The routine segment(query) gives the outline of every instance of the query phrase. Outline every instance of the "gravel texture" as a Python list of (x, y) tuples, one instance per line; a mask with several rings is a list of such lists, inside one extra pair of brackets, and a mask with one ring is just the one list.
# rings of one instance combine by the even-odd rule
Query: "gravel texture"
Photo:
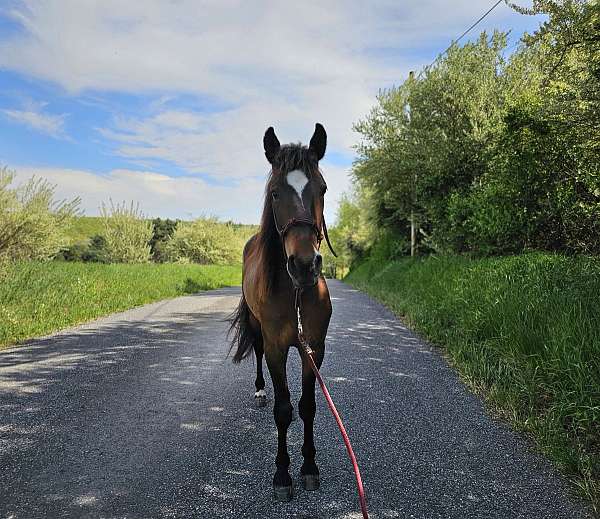
[[(270, 405), (261, 409), (253, 407), (254, 362), (235, 366), (227, 359), (226, 318), (237, 303), (240, 288), (229, 288), (183, 297), (138, 308), (0, 352), (0, 517), (14, 519), (78, 517), (109, 518), (189, 517), (276, 518), (360, 518), (354, 478), (340, 435), (321, 395), (317, 394), (316, 446), (322, 489), (307, 493), (297, 484), (295, 500), (288, 504), (273, 503), (271, 486), (276, 448), (276, 431)], [(383, 306), (341, 282), (330, 281), (334, 311), (322, 373), (348, 429), (361, 468), (372, 518), (587, 518), (585, 510), (550, 464), (507, 426), (487, 416), (481, 401), (467, 390), (440, 354), (412, 333)], [(292, 476), (298, 481), (301, 462), (302, 423), (299, 419), (290, 426), (289, 437)], [(288, 368), (294, 406), (299, 398), (299, 358), (292, 350)], [(273, 394), (267, 377), (268, 397)]]

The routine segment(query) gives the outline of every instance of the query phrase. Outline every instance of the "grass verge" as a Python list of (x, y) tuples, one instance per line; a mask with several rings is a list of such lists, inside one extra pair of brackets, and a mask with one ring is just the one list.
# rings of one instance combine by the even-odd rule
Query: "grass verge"
[(33, 337), (42, 335), (101, 316), (159, 300), (197, 291), (241, 284), (241, 266), (231, 266), (160, 264), (141, 264), (137, 265), (53, 262), (23, 262), (8, 266), (6, 274), (0, 282), (0, 348)]
[(345, 281), (368, 292), (405, 318), (407, 323), (447, 352), (451, 361), (469, 385), (486, 399), (496, 412), (533, 438), (541, 450), (561, 467), (581, 493), (591, 501), (596, 514), (600, 516), (600, 259), (536, 253), (512, 257), (473, 260), (455, 257), (440, 257), (392, 262), (368, 259), (351, 272)]

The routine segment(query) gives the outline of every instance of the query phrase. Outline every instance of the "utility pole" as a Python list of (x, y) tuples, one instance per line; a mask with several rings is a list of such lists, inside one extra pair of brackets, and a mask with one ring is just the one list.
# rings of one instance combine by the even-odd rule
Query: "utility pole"
[[(415, 257), (416, 247), (416, 230), (415, 213), (414, 211), (416, 203), (416, 172), (415, 172), (412, 179), (411, 200), (411, 214), (410, 218), (411, 228), (411, 257)], [(414, 71), (410, 71), (409, 76), (410, 88), (414, 80)], [(408, 111), (409, 123), (411, 119), (410, 105), (408, 105)]]
[(415, 257), (416, 241), (416, 233), (415, 222), (414, 211), (411, 211), (411, 257)]

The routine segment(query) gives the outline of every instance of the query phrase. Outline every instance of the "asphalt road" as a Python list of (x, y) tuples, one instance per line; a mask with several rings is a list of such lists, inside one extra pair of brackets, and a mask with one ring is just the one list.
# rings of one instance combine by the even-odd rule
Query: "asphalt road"
[[(317, 397), (316, 445), (322, 485), (318, 492), (305, 492), (297, 485), (297, 495), (290, 504), (274, 503), (270, 494), (277, 438), (271, 408), (253, 408), (254, 363), (233, 366), (226, 358), (225, 319), (238, 300), (239, 288), (230, 288), (169, 300), (122, 313), (0, 353), (0, 518), (76, 517), (129, 518), (163, 517), (308, 518), (360, 518), (353, 473), (334, 422), (320, 393)], [(467, 390), (437, 351), (419, 339), (379, 303), (339, 282), (330, 282), (334, 309), (323, 373), (352, 439), (364, 479), (371, 518), (586, 518), (583, 508), (551, 466), (507, 426), (487, 416), (481, 401)], [(302, 421), (293, 422), (289, 434), (292, 476), (297, 480), (301, 463)], [(289, 363), (290, 382), (294, 406), (299, 398), (299, 358), (293, 351)], [(268, 396), (273, 394), (267, 379)]]

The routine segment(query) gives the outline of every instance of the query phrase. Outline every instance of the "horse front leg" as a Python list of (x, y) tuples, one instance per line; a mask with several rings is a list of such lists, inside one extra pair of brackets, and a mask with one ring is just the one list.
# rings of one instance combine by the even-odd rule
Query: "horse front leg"
[(267, 402), (265, 388), (265, 381), (263, 375), (263, 357), (264, 353), (263, 346), (263, 340), (261, 335), (254, 344), (254, 350), (256, 358), (256, 370), (255, 389), (256, 387), (255, 396), (255, 403), (257, 407), (265, 407)]
[[(301, 468), (302, 481), (304, 489), (310, 491), (316, 490), (320, 487), (319, 471), (315, 461), (316, 451), (314, 443), (314, 420), (316, 411), (315, 392), (315, 376), (305, 354), (302, 354), (302, 395), (299, 404), (299, 412), (304, 424), (304, 442), (302, 448), (302, 454), (304, 458), (304, 462)], [(324, 346), (313, 348), (315, 365), (320, 369), (324, 356)]]
[(274, 390), (274, 404), (273, 413), (278, 432), (278, 446), (276, 460), (276, 470), (273, 480), (274, 497), (278, 501), (286, 502), (291, 500), (293, 496), (293, 483), (289, 473), (290, 460), (287, 448), (287, 432), (292, 419), (292, 406), (290, 400), (290, 395), (287, 382), (286, 367), (288, 348), (265, 344), (265, 355)]

